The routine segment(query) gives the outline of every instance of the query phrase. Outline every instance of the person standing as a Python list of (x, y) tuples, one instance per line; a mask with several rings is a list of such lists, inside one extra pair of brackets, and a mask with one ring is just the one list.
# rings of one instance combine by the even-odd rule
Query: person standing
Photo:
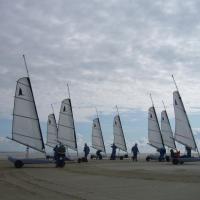
[(111, 145), (112, 151), (111, 155), (110, 160), (115, 160), (116, 158), (116, 151), (117, 147), (114, 143)]
[(87, 159), (87, 158), (90, 152), (90, 149), (88, 145), (87, 144), (86, 142), (85, 144), (83, 152), (84, 150), (84, 157), (86, 161)]
[(137, 156), (139, 152), (138, 146), (136, 142), (135, 144), (132, 148), (133, 157), (132, 158), (134, 162), (134, 159), (137, 163), (138, 159), (137, 161)]
[(187, 153), (187, 157), (190, 158), (191, 158), (191, 148), (187, 146), (185, 148)]

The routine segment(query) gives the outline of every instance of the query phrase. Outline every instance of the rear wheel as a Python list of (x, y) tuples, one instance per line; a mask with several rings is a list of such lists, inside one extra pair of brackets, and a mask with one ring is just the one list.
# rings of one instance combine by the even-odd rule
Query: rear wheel
[(170, 157), (168, 156), (165, 157), (165, 158), (168, 163), (170, 161)]
[(22, 168), (24, 164), (21, 160), (16, 160), (14, 164), (16, 168)]
[(183, 164), (185, 163), (182, 161), (180, 161), (181, 166)]
[(175, 165), (179, 164), (179, 163), (178, 159), (173, 159), (173, 164)]
[(150, 161), (150, 157), (148, 155), (146, 158), (147, 163), (148, 162)]

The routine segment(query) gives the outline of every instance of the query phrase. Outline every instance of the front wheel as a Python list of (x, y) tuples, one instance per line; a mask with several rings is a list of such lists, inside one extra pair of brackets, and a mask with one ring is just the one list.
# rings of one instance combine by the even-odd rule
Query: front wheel
[(22, 168), (24, 164), (21, 160), (16, 160), (14, 164), (16, 168)]

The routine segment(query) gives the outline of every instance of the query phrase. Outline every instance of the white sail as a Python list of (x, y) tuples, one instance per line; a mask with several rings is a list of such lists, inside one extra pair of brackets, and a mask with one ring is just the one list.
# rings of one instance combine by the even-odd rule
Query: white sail
[(173, 137), (173, 134), (170, 123), (166, 110), (163, 110), (161, 113), (161, 131), (163, 139), (164, 145), (165, 145), (170, 148), (175, 149), (176, 149), (175, 141)]
[(54, 114), (50, 114), (48, 117), (47, 126), (47, 145), (52, 146), (50, 147), (55, 147), (58, 143), (58, 131), (56, 121), (55, 116)]
[(121, 122), (120, 117), (121, 116), (117, 115), (114, 117), (113, 126), (114, 142), (115, 145), (120, 149), (126, 152), (127, 152), (127, 149), (124, 135)]
[(103, 137), (100, 123), (99, 118), (95, 118), (93, 121), (92, 130), (92, 147), (96, 149), (97, 150), (101, 150), (102, 152), (106, 152), (105, 149), (105, 147)]
[(148, 115), (148, 136), (149, 144), (158, 149), (164, 147), (163, 142), (163, 141), (160, 128), (157, 117), (154, 106), (153, 106), (149, 108)]
[(175, 140), (180, 143), (191, 148), (191, 149), (196, 150), (197, 148), (194, 138), (192, 130), (188, 119), (187, 114), (184, 107), (181, 97), (178, 91), (174, 91), (173, 94), (173, 101), (175, 116)]
[(77, 150), (77, 145), (75, 129), (74, 121), (73, 116), (72, 108), (71, 104), (71, 100), (69, 99), (64, 99), (61, 104), (59, 119), (58, 126), (58, 141), (65, 145), (66, 146), (73, 150)]
[(44, 148), (44, 144), (41, 130), (38, 116), (36, 107), (32, 90), (31, 83), (29, 77), (22, 77), (24, 78), (20, 78), (17, 82), (15, 95), (14, 102), (13, 118), (12, 129), (12, 140), (25, 145), (39, 151), (43, 152), (45, 147)]

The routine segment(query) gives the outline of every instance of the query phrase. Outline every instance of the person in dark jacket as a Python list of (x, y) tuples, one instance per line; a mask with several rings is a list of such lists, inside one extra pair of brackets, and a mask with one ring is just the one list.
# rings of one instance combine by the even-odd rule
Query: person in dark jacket
[(56, 147), (54, 149), (54, 157), (56, 161), (56, 167), (63, 167), (65, 164), (65, 157), (66, 149), (64, 145), (60, 143), (59, 146), (57, 144)]
[(131, 150), (133, 154), (133, 158), (132, 156), (133, 162), (135, 160), (137, 163), (138, 159), (137, 161), (137, 156), (139, 152), (138, 146), (136, 142), (135, 144), (132, 148)]
[(86, 142), (85, 144), (83, 152), (84, 150), (84, 157), (87, 161), (88, 154), (90, 153), (90, 149), (88, 145), (87, 144)]
[(187, 153), (187, 157), (190, 158), (191, 158), (191, 148), (187, 146), (185, 148)]
[(54, 152), (54, 159), (57, 160), (58, 154), (58, 145), (56, 145), (53, 150)]
[(111, 145), (112, 151), (111, 155), (110, 160), (115, 160), (116, 158), (116, 151), (117, 147), (114, 143)]
[(159, 149), (158, 150), (159, 154), (160, 152), (159, 161), (165, 160), (166, 149), (163, 147)]

